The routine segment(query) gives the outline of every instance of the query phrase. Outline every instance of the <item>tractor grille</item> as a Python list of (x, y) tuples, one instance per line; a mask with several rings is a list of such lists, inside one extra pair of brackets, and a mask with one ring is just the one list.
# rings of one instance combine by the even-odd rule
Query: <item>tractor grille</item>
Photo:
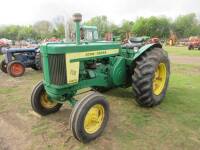
[(49, 70), (50, 80), (51, 84), (60, 85), (66, 84), (67, 80), (66, 73), (66, 66), (65, 55), (63, 54), (52, 54), (48, 56), (49, 66)]

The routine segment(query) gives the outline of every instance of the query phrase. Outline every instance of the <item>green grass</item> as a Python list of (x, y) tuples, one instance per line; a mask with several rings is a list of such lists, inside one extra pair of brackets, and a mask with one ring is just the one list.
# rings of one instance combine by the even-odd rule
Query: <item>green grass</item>
[[(116, 98), (109, 98), (112, 104), (111, 109), (115, 105), (113, 109), (112, 109), (115, 113), (115, 119), (117, 127), (115, 133), (112, 133), (118, 142), (121, 149), (132, 149), (132, 147), (140, 149), (142, 146), (142, 149), (159, 149), (165, 147), (165, 149), (198, 149), (198, 146), (200, 146), (200, 118), (198, 117), (200, 113), (200, 102), (199, 98), (200, 80), (200, 73), (192, 75), (190, 74), (182, 74), (182, 68), (185, 65), (181, 65), (172, 64), (172, 73), (170, 79), (169, 89), (168, 90), (167, 95), (163, 103), (159, 106), (152, 109), (146, 109), (138, 107), (133, 104), (130, 97), (119, 98), (116, 103)], [(116, 91), (112, 91), (114, 96), (116, 92), (120, 94), (124, 92), (127, 93), (124, 89), (120, 93), (120, 88)], [(186, 65), (186, 68), (194, 69), (193, 66)], [(129, 89), (130, 93), (132, 91)]]
[(187, 47), (179, 47), (171, 46), (173, 47), (168, 46), (164, 46), (164, 49), (171, 55), (186, 56), (200, 56), (200, 51), (196, 49), (194, 50), (189, 51)]
[(11, 87), (12, 88), (1, 88), (0, 90), (0, 94), (3, 94), (12, 93), (16, 90), (15, 89)]

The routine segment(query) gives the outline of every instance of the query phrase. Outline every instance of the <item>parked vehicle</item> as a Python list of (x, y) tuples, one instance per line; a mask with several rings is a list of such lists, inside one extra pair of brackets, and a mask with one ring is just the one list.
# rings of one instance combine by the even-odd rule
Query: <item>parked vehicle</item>
[[(35, 87), (32, 92), (31, 99), (31, 103), (33, 110), (41, 115), (47, 115), (59, 111), (64, 102), (68, 102), (72, 106), (74, 106), (70, 118), (70, 127), (75, 138), (80, 141), (86, 143), (99, 137), (106, 127), (109, 117), (109, 105), (105, 97), (98, 92), (104, 92), (110, 89), (119, 87), (123, 88), (132, 87), (136, 97), (136, 101), (140, 106), (147, 107), (152, 107), (161, 103), (165, 96), (167, 90), (170, 73), (170, 66), (167, 52), (162, 49), (162, 45), (158, 43), (154, 43), (142, 45), (137, 51), (135, 51), (127, 45), (122, 47), (120, 42), (91, 40), (93, 41), (90, 42), (83, 41), (80, 35), (80, 22), (82, 19), (82, 15), (78, 13), (73, 16), (76, 26), (76, 43), (51, 43), (43, 44), (41, 47), (44, 77)], [(78, 101), (75, 96), (78, 90), (89, 87), (92, 87), (92, 92), (87, 95), (81, 100)], [(97, 32), (89, 32), (88, 36), (95, 38), (99, 38)], [(142, 40), (138, 40), (140, 43)]]
[(190, 38), (188, 44), (188, 50), (194, 50), (196, 47), (199, 51), (200, 49), (200, 38), (194, 37), (196, 38)]
[(0, 64), (0, 68), (2, 72), (7, 73), (12, 76), (14, 77), (18, 77), (23, 75), (25, 71), (25, 68), (31, 68), (35, 70), (41, 70), (41, 61), (40, 50), (37, 48), (8, 48), (10, 49), (3, 48), (5, 49), (1, 49), (1, 51), (4, 55), (4, 59), (2, 60)]

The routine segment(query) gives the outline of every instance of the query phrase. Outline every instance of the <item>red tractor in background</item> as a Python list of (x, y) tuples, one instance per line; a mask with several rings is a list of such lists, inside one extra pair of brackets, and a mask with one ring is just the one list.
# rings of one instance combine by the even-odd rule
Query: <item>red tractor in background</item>
[(200, 38), (196, 37), (190, 37), (189, 39), (188, 46), (188, 50), (194, 50), (196, 47), (199, 51), (200, 49)]

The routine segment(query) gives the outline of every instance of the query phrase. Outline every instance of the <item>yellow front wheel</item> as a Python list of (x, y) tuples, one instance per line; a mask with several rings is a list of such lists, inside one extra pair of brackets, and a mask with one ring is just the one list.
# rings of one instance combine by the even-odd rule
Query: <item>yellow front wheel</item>
[(100, 136), (104, 129), (108, 121), (109, 115), (109, 107), (108, 103), (103, 96), (96, 92), (92, 92), (94, 93), (90, 94), (81, 100), (77, 102), (77, 103), (73, 109), (70, 118), (70, 123), (71, 129), (75, 138), (80, 141), (85, 143), (95, 139), (96, 138)]
[(46, 115), (57, 112), (58, 110), (59, 112), (59, 110), (62, 105), (62, 104), (54, 102), (48, 98), (47, 94), (44, 88), (43, 82), (42, 81), (38, 83), (35, 87), (32, 92), (31, 99), (31, 103), (33, 110), (41, 115)]
[(104, 111), (105, 111), (103, 106), (101, 104), (97, 104), (93, 106), (92, 106), (87, 113), (84, 120), (84, 128), (86, 132), (90, 134), (94, 134), (98, 129), (100, 129), (101, 126), (103, 122), (104, 116)]

